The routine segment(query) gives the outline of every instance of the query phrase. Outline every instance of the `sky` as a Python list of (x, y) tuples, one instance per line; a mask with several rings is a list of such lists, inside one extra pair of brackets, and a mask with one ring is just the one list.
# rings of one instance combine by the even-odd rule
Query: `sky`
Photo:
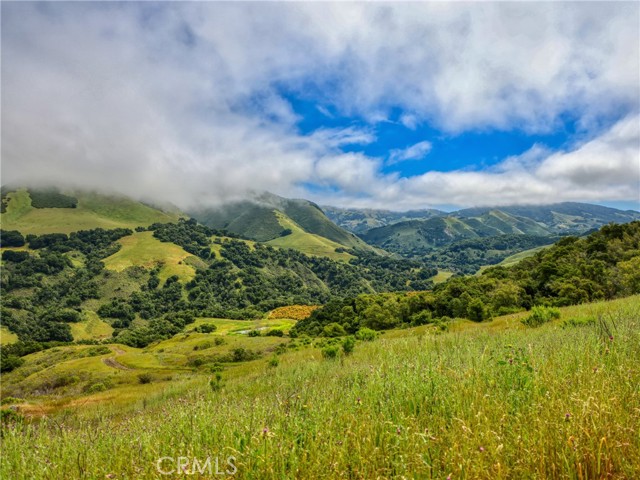
[(248, 197), (264, 190), (288, 197), (307, 198), (323, 205), (400, 210), (582, 201), (640, 210), (640, 3), (634, 2), (319, 3), (163, 2), (1, 2), (1, 163), (3, 184), (55, 185), (111, 191), (189, 208), (219, 204)]

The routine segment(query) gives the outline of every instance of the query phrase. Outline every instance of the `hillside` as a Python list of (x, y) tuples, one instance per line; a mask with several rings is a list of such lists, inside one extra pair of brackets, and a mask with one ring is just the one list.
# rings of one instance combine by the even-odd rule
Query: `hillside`
[(407, 295), (395, 293), (367, 295), (335, 300), (316, 310), (306, 319), (298, 322), (293, 330), (298, 334), (318, 335), (329, 325), (335, 325), (348, 333), (354, 333), (363, 327), (379, 330), (406, 325), (418, 325), (426, 323), (446, 323), (452, 318), (465, 318), (481, 322), (496, 316), (530, 309), (535, 306), (563, 306), (617, 298), (640, 293), (640, 221), (620, 225), (608, 225), (584, 238), (566, 237), (549, 247), (540, 250), (510, 266), (497, 266), (484, 270), (481, 275), (457, 277), (436, 285), (432, 291)]
[(328, 206), (322, 206), (323, 211), (329, 219), (339, 226), (354, 233), (361, 234), (371, 229), (410, 220), (423, 220), (437, 216), (447, 216), (446, 212), (434, 209), (417, 210), (401, 212), (379, 209), (357, 209), (343, 208)]
[[(354, 249), (362, 249), (372, 251), (371, 247), (353, 234), (344, 230), (332, 222), (317, 205), (306, 200), (283, 198), (272, 194), (264, 193), (251, 200), (230, 203), (217, 208), (212, 208), (189, 211), (190, 215), (205, 225), (217, 229), (224, 229), (247, 238), (264, 242), (277, 239), (289, 228), (282, 225), (284, 216), (289, 218), (283, 222), (292, 221), (307, 233), (323, 237), (345, 248)], [(290, 248), (296, 248), (294, 244), (290, 244)]]
[[(42, 190), (13, 189), (2, 187), (2, 213), (0, 218), (3, 230), (17, 230), (24, 234), (70, 233), (75, 231), (99, 228), (109, 229), (145, 227), (158, 222), (175, 222), (181, 215), (175, 212), (166, 212), (148, 205), (127, 198), (80, 191), (61, 193), (54, 189)], [(35, 206), (32, 197), (37, 199)]]
[[(512, 216), (529, 219), (539, 224), (552, 233), (562, 233), (581, 234), (609, 223), (625, 223), (640, 219), (640, 212), (630, 210), (624, 211), (598, 205), (570, 202), (538, 206), (515, 206), (499, 207), (500, 211)], [(493, 209), (485, 208), (473, 208), (456, 211), (452, 215), (464, 219), (480, 217), (485, 215)]]
[[(341, 350), (345, 338), (296, 339), (287, 337), (242, 335), (242, 329), (288, 330), (290, 326), (266, 322), (244, 323), (204, 318), (197, 321), (217, 328), (213, 333), (190, 332), (141, 350), (121, 345), (67, 346), (26, 356), (24, 365), (4, 377), (2, 392), (5, 406), (14, 405), (13, 415), (6, 413), (0, 474), (4, 478), (23, 478), (24, 464), (36, 465), (44, 455), (67, 477), (101, 478), (112, 473), (124, 478), (155, 478), (157, 473), (158, 445), (180, 445), (193, 456), (185, 471), (196, 473), (209, 455), (226, 468), (229, 454), (238, 478), (261, 479), (289, 478), (293, 467), (299, 479), (331, 478), (335, 472), (348, 472), (358, 478), (430, 477), (437, 478), (600, 478), (638, 478), (640, 461), (638, 398), (640, 343), (638, 336), (639, 296), (628, 299), (562, 308), (559, 318), (539, 328), (525, 328), (520, 321), (525, 314), (507, 315), (486, 323), (452, 322), (447, 333), (427, 326), (390, 330), (374, 339), (358, 340), (348, 355)], [(28, 478), (51, 479), (51, 470), (33, 469)], [(615, 320), (615, 338), (610, 339), (604, 329), (611, 327), (611, 320), (596, 324), (597, 318)], [(324, 355), (334, 346), (339, 351), (335, 359)], [(326, 475), (326, 462), (331, 461), (331, 474)], [(175, 468), (169, 458), (165, 469)]]
[(492, 237), (502, 235), (525, 235), (533, 237), (549, 236), (554, 237), (560, 234), (581, 234), (609, 223), (626, 223), (640, 218), (640, 212), (618, 210), (589, 204), (564, 203), (555, 205), (530, 207), (520, 206), (502, 207), (498, 209), (482, 208), (461, 210), (448, 215), (424, 220), (405, 221), (366, 231), (360, 235), (362, 239), (371, 244), (390, 251), (411, 257), (424, 255), (430, 253), (432, 249), (440, 248), (457, 241)]
[[(419, 263), (394, 259), (360, 251), (357, 256), (335, 251), (335, 245), (323, 238), (304, 233), (294, 224), (284, 224), (292, 228), (291, 236), (301, 236), (300, 242), (316, 241), (304, 244), (318, 255), (309, 256), (293, 250), (228, 237), (197, 223), (180, 219), (177, 223), (155, 223), (146, 229), (86, 230), (67, 235), (62, 233), (24, 237), (18, 232), (2, 231), (2, 323), (23, 342), (69, 342), (94, 330), (96, 339), (103, 335), (105, 325), (89, 324), (96, 315), (112, 329), (115, 341), (135, 346), (142, 346), (178, 333), (197, 315), (245, 319), (259, 318), (274, 308), (298, 304), (317, 305), (334, 298), (369, 292), (420, 290), (431, 286), (429, 279), (437, 272)], [(80, 329), (71, 328), (71, 324), (84, 324)]]

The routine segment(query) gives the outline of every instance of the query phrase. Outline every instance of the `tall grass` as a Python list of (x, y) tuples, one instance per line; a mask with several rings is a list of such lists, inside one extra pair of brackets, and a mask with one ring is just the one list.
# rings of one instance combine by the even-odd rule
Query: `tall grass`
[(532, 478), (640, 478), (640, 315), (637, 299), (622, 303), (601, 317), (600, 323), (562, 329), (557, 321), (534, 329), (516, 329), (493, 332), (479, 328), (436, 335), (425, 334), (358, 343), (352, 355), (326, 360), (316, 351), (305, 350), (281, 356), (277, 368), (257, 367), (243, 378), (223, 379), (221, 389), (214, 391), (204, 381), (177, 397), (169, 397), (152, 405), (141, 402), (139, 411), (116, 417), (97, 410), (89, 418), (71, 413), (34, 422), (9, 422), (2, 430), (1, 477), (15, 479), (66, 478), (157, 478), (156, 459), (165, 456), (197, 458), (235, 456), (238, 470), (236, 477), (260, 479), (283, 478)]

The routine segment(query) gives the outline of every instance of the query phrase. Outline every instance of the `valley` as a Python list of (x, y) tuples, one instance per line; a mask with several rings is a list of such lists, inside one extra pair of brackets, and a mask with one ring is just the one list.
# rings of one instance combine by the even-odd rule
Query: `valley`
[[(240, 478), (278, 478), (294, 467), (299, 478), (318, 478), (326, 455), (335, 456), (337, 468), (365, 477), (381, 471), (390, 476), (407, 471), (435, 476), (458, 475), (509, 478), (531, 471), (546, 477), (560, 458), (573, 458), (583, 468), (597, 468), (590, 444), (603, 441), (603, 431), (627, 448), (601, 451), (600, 465), (625, 477), (635, 469), (626, 462), (639, 454), (633, 431), (620, 428), (637, 421), (637, 410), (621, 410), (617, 403), (638, 404), (636, 365), (640, 311), (640, 223), (610, 224), (582, 237), (514, 232), (482, 236), (474, 222), (437, 218), (396, 223), (407, 235), (394, 235), (395, 254), (372, 246), (330, 222), (314, 204), (296, 201), (282, 208), (264, 208), (232, 209), (249, 229), (227, 222), (203, 224), (179, 212), (167, 213), (129, 200), (94, 194), (89, 224), (84, 192), (33, 195), (57, 206), (34, 208), (27, 189), (6, 194), (2, 236), (2, 324), (0, 332), (3, 457), (0, 467), (3, 477), (23, 479), (17, 458), (42, 454), (73, 476), (154, 476), (155, 444), (182, 441), (197, 455), (203, 455), (213, 440), (236, 458)], [(446, 243), (441, 230), (418, 228), (444, 241), (437, 250), (416, 250), (414, 222), (451, 225), (463, 237)], [(558, 435), (544, 437), (529, 428), (534, 417), (583, 445), (579, 450)], [(599, 423), (594, 430), (584, 409), (598, 387)], [(535, 445), (556, 453), (517, 461), (518, 453)], [(493, 212), (481, 222), (486, 232), (508, 218)], [(141, 443), (136, 453), (123, 450), (134, 435)], [(395, 449), (403, 459), (377, 453), (380, 447)], [(47, 478), (46, 469), (29, 470), (29, 478)], [(167, 429), (153, 420), (160, 414), (176, 428)], [(270, 222), (276, 220), (270, 233), (253, 228)], [(66, 423), (65, 444), (60, 443), (59, 422)], [(566, 390), (558, 378), (571, 379), (573, 390)], [(505, 462), (496, 474), (494, 456)], [(577, 363), (602, 374), (595, 378)], [(92, 449), (83, 448), (90, 430)], [(84, 208), (81, 217), (63, 215)], [(29, 232), (3, 230), (6, 224)], [(495, 425), (511, 424), (496, 433)]]

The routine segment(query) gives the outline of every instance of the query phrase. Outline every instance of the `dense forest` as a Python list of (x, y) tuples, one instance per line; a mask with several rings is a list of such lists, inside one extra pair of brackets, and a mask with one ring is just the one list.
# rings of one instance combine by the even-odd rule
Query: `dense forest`
[[(16, 250), (5, 250), (2, 255), (3, 264), (1, 281), (2, 305), (1, 324), (19, 336), (19, 344), (2, 350), (3, 354), (33, 350), (35, 341), (43, 348), (50, 342), (73, 342), (69, 324), (80, 321), (87, 310), (93, 310), (114, 328), (114, 341), (139, 347), (176, 334), (197, 316), (205, 316), (243, 319), (258, 318), (273, 308), (294, 304), (323, 304), (335, 299), (376, 292), (422, 290), (432, 287), (429, 279), (436, 271), (416, 262), (354, 251), (355, 257), (348, 263), (306, 255), (294, 250), (276, 248), (235, 238), (215, 236), (227, 233), (209, 229), (191, 220), (171, 224), (155, 224), (148, 228), (160, 241), (176, 243), (201, 260), (193, 279), (182, 283), (176, 275), (163, 282), (159, 279), (160, 265), (149, 269), (134, 267), (119, 275), (105, 268), (102, 260), (118, 251), (118, 240), (133, 233), (127, 229), (82, 231), (70, 234), (22, 235), (15, 231), (2, 231), (2, 247), (24, 247)], [(214, 253), (214, 243), (219, 253)]]
[(450, 318), (467, 318), (474, 321), (482, 321), (498, 315), (530, 309), (535, 305), (564, 306), (631, 295), (640, 292), (640, 221), (622, 225), (611, 224), (584, 238), (565, 237), (554, 245), (511, 267), (496, 266), (488, 269), (478, 276), (457, 277), (435, 287), (433, 291), (409, 294), (366, 295), (332, 301), (297, 324), (293, 330), (293, 334), (326, 335), (331, 336), (337, 332), (354, 333), (363, 327), (381, 330), (406, 325), (437, 323), (444, 324)]

